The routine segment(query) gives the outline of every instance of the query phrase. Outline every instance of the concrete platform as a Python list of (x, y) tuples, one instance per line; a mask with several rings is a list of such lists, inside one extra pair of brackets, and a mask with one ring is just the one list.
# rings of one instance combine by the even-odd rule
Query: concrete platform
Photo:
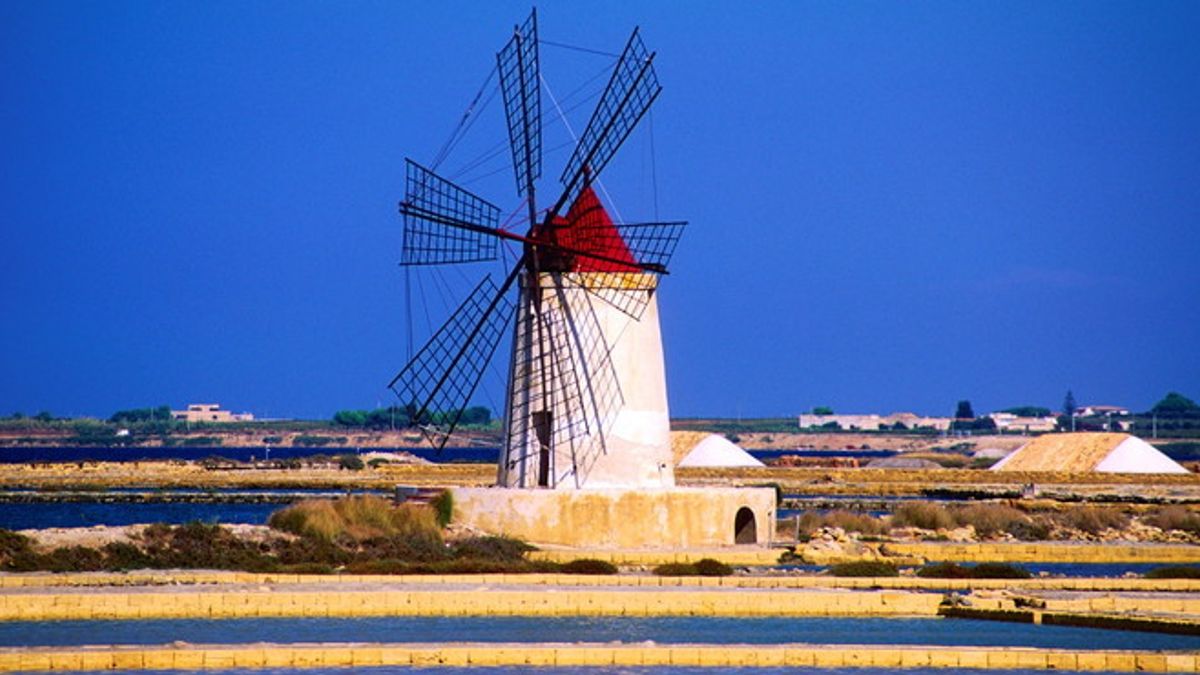
[(733, 546), (737, 544), (769, 545), (774, 535), (776, 494), (772, 488), (731, 488), (589, 489), (567, 490), (492, 488), (453, 488), (454, 522), (491, 533), (508, 535), (533, 543), (599, 549), (679, 549)]

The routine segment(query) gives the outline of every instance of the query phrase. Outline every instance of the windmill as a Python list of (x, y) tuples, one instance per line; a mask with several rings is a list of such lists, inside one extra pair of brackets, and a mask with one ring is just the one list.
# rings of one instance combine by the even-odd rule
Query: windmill
[(498, 284), (486, 275), (389, 384), (433, 446), (440, 451), (459, 422), (509, 324), (513, 324), (498, 486), (524, 488), (552, 488), (673, 486), (665, 386), (655, 292), (686, 223), (682, 222), (617, 223), (611, 219), (592, 187), (661, 91), (652, 61), (637, 28), (628, 39), (594, 111), (558, 179), (562, 189), (550, 206), (540, 209), (534, 184), (542, 177), (542, 113), (536, 11), (517, 27), (496, 58), (517, 191), (529, 219), (524, 233), (500, 227), (500, 207), (410, 159), (406, 161), (406, 192), (398, 207), (404, 222), (403, 265), (445, 265), (498, 260), (501, 241), (520, 246), (520, 256)]

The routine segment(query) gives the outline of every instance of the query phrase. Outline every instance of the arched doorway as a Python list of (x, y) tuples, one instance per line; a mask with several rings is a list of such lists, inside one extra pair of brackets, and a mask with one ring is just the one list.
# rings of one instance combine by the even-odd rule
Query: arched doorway
[(757, 543), (757, 532), (756, 519), (752, 510), (746, 507), (742, 507), (736, 512), (734, 527), (736, 544), (752, 544)]

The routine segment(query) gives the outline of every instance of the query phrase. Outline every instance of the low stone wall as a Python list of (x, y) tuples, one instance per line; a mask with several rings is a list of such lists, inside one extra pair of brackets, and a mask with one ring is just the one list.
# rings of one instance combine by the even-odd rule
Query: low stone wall
[(1193, 616), (1167, 616), (1148, 614), (1119, 614), (1092, 612), (1068, 612), (1033, 609), (1001, 609), (974, 607), (955, 607), (942, 609), (943, 616), (950, 617), (1037, 624), (1095, 628), (1200, 636), (1200, 620)]
[(126, 573), (56, 573), (0, 574), (0, 589), (174, 586), (189, 585), (269, 585), (280, 586), (309, 585), (335, 592), (341, 587), (363, 584), (387, 586), (434, 586), (467, 584), (492, 586), (613, 587), (640, 588), (673, 587), (761, 588), (766, 589), (838, 589), (953, 590), (999, 590), (1028, 591), (1047, 590), (1199, 593), (1200, 579), (1179, 579), (1044, 577), (1025, 579), (943, 579), (912, 577), (845, 577), (794, 575), (706, 577), (683, 577), (644, 575), (490, 574), (445, 575), (311, 575), (208, 571), (146, 571)]
[(533, 592), (529, 589), (484, 590), (470, 585), (439, 590), (350, 589), (292, 590), (182, 590), (132, 589), (121, 592), (90, 591), (62, 592), (13, 592), (0, 594), (0, 621), (183, 618), (415, 616), (921, 616), (936, 616), (941, 594), (897, 591), (861, 592), (828, 590), (692, 589), (565, 589), (552, 593)]
[(1027, 543), (968, 543), (907, 542), (884, 544), (883, 549), (887, 555), (922, 558), (932, 561), (975, 562), (1050, 563), (1054, 562), (1077, 563), (1200, 563), (1200, 546), (1190, 545), (1125, 543), (1109, 542), (1100, 544), (1086, 543), (1051, 543), (1047, 542)]
[(1102, 650), (1075, 651), (1038, 648), (781, 644), (771, 645), (484, 644), (429, 645), (425, 644), (302, 644), (286, 645), (256, 644), (252, 645), (196, 645), (153, 647), (68, 647), (21, 649), (0, 649), (0, 671), (148, 669), (311, 668), (389, 666), (435, 667), (440, 666), (680, 666), (725, 668), (734, 667), (816, 667), (1052, 669), (1129, 672), (1198, 672), (1198, 654)]

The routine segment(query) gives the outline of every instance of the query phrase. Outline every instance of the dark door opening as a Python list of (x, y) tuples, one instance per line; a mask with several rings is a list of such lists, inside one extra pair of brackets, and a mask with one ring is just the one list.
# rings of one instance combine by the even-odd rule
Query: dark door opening
[(752, 544), (757, 543), (757, 531), (755, 515), (748, 507), (741, 507), (736, 513), (734, 526), (735, 532), (735, 544)]
[(552, 432), (552, 413), (548, 411), (534, 411), (532, 415), (532, 423), (539, 446), (537, 483), (538, 487), (549, 487), (550, 469), (551, 436)]

